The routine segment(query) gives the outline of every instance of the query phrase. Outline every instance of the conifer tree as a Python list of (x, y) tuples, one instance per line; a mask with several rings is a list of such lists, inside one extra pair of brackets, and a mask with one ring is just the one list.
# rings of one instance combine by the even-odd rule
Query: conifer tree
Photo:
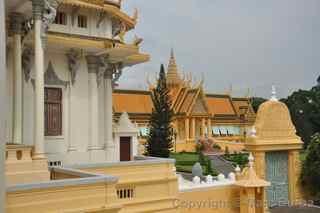
[(173, 114), (171, 107), (171, 102), (169, 94), (169, 90), (167, 87), (165, 70), (162, 63), (160, 71), (159, 77), (156, 88), (153, 89), (152, 93), (153, 109), (149, 125), (150, 129), (149, 134), (147, 138), (146, 151), (146, 155), (156, 157), (161, 157), (168, 158), (170, 154), (170, 150), (172, 149), (173, 145), (173, 130), (171, 125)]

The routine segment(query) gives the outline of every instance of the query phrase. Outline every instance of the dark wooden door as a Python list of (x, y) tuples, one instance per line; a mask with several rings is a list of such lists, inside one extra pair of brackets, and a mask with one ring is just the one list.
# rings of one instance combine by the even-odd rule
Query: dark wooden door
[(129, 137), (120, 137), (120, 161), (130, 161), (131, 159), (131, 138)]

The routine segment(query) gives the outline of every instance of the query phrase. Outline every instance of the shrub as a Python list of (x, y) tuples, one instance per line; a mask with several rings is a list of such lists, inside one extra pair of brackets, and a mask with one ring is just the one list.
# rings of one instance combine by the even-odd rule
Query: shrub
[(197, 143), (196, 146), (196, 151), (198, 154), (203, 151), (205, 147), (204, 146), (202, 143)]
[(209, 158), (207, 161), (207, 173), (211, 175), (212, 173), (213, 175), (212, 164), (211, 166), (211, 161)]
[(318, 133), (313, 136), (311, 141), (308, 147), (305, 161), (303, 163), (301, 176), (301, 180), (302, 184), (310, 195), (316, 200), (320, 199), (320, 168), (320, 133)]
[(207, 164), (206, 163), (205, 156), (204, 155), (201, 151), (199, 154), (199, 161), (201, 165)]
[(213, 149), (221, 150), (221, 149), (220, 145), (216, 144), (213, 144)]

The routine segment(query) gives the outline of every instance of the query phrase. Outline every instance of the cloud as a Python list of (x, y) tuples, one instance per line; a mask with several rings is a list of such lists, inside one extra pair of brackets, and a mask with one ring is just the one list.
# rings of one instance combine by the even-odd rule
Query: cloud
[(181, 72), (190, 72), (199, 79), (203, 72), (205, 78), (205, 87), (208, 92), (215, 93), (224, 92), (232, 83), (234, 90), (234, 95), (245, 95), (247, 88), (251, 88), (252, 95), (269, 97), (272, 83), (276, 85), (280, 96), (285, 97), (295, 90), (302, 88), (308, 89), (314, 85), (319, 74), (320, 60), (320, 1), (316, 0), (303, 1), (299, 0), (270, 0), (266, 1), (256, 0), (165, 0), (158, 1), (152, 0), (131, 0), (124, 2), (124, 8), (130, 15), (135, 7), (139, 9), (140, 13), (139, 23), (136, 29), (127, 37), (131, 40), (133, 32), (145, 39), (142, 45), (142, 51), (149, 53), (152, 58), (150, 62), (127, 69), (119, 82), (121, 87), (138, 89), (147, 88), (146, 78), (159, 71), (160, 63), (167, 63), (171, 47), (174, 47), (179, 68)]

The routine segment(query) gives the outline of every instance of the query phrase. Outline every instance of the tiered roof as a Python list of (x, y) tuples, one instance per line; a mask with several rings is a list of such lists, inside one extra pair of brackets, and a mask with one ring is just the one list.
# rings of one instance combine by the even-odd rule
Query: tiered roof
[[(246, 98), (233, 98), (227, 94), (205, 94), (202, 85), (201, 81), (197, 86), (193, 87), (187, 82), (181, 79), (179, 74), (174, 55), (173, 50), (171, 52), (167, 74), (167, 83), (170, 90), (172, 101), (172, 108), (176, 115), (197, 115), (213, 117), (215, 119), (220, 119), (237, 120), (240, 115), (240, 109), (244, 107), (248, 109), (254, 119), (255, 115), (248, 99)], [(153, 106), (152, 107), (151, 91), (117, 90), (113, 94), (114, 100), (114, 112), (117, 113), (127, 112), (130, 114), (151, 114)]]

